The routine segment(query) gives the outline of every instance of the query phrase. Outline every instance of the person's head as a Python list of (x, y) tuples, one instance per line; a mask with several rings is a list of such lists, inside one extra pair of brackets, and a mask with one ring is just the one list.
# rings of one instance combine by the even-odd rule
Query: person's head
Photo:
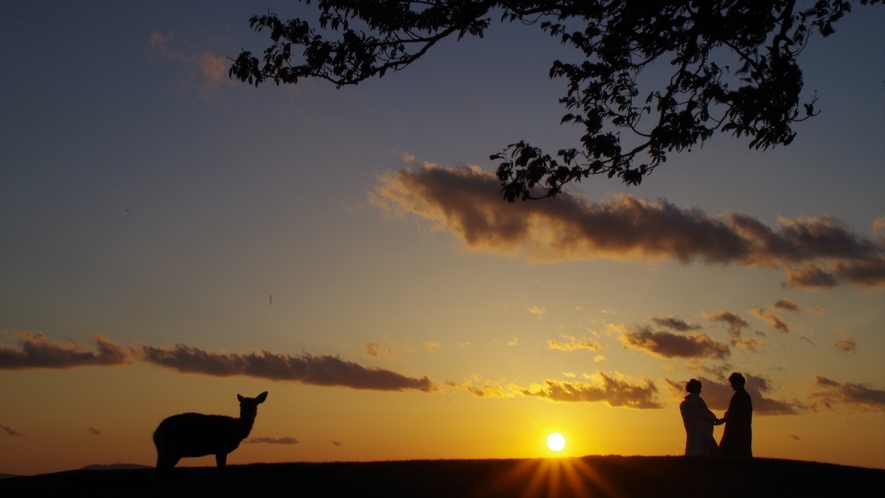
[(744, 387), (746, 381), (744, 377), (738, 372), (733, 372), (728, 379), (734, 389), (736, 390)]
[(685, 390), (690, 393), (699, 394), (702, 388), (702, 383), (696, 379), (692, 379), (686, 383)]

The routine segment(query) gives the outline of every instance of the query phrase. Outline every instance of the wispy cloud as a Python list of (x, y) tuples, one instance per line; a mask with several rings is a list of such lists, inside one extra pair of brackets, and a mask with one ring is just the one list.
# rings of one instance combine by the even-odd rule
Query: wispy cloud
[(778, 316), (772, 313), (767, 312), (761, 308), (751, 308), (746, 311), (752, 315), (764, 321), (780, 332), (784, 333), (788, 333), (790, 329), (789, 325)]
[(19, 350), (0, 343), (0, 369), (7, 370), (34, 369), (39, 368), (62, 369), (90, 366), (103, 366), (120, 365), (133, 362), (133, 354), (130, 348), (112, 342), (99, 334), (94, 334), (89, 341), (94, 347), (95, 351), (88, 351), (72, 340), (62, 346), (52, 342), (42, 332), (17, 332), (10, 335), (18, 340)]
[(654, 331), (646, 326), (637, 326), (630, 329), (622, 329), (620, 339), (626, 347), (645, 351), (649, 354), (663, 358), (720, 359), (727, 358), (731, 352), (728, 344), (714, 340), (707, 333), (677, 334), (665, 331)]
[[(540, 383), (532, 383), (525, 387), (511, 382), (505, 386), (499, 382), (490, 380), (482, 381), (477, 378), (467, 379), (461, 383), (448, 381), (444, 384), (453, 389), (465, 391), (477, 398), (512, 398), (519, 395), (546, 399), (561, 402), (583, 402), (592, 403), (601, 402), (613, 407), (624, 407), (642, 409), (663, 408), (656, 398), (657, 388), (651, 380), (646, 378), (636, 379), (617, 373), (610, 376), (598, 371), (594, 374), (582, 374), (588, 382), (547, 379)], [(572, 378), (577, 375), (571, 373), (563, 373), (567, 377)]]
[(546, 309), (545, 308), (534, 305), (530, 306), (526, 306), (526, 308), (529, 312), (530, 313), (536, 316), (541, 320), (546, 313)]
[(411, 213), (430, 221), (436, 228), (448, 230), (469, 249), (511, 255), (522, 253), (532, 261), (551, 261), (608, 258), (674, 259), (684, 263), (729, 264), (777, 267), (787, 271), (787, 287), (810, 288), (848, 283), (864, 288), (885, 286), (885, 244), (849, 229), (830, 215), (796, 219), (778, 218), (777, 228), (770, 228), (751, 216), (738, 213), (726, 213), (713, 217), (696, 208), (680, 208), (666, 201), (653, 203), (625, 195), (606, 201), (594, 203), (566, 194), (541, 202), (519, 202), (511, 204), (502, 201), (498, 178), (475, 167), (447, 168), (426, 164), (421, 168), (405, 169), (380, 177), (380, 184), (370, 196), (371, 201), (395, 214)]
[(559, 342), (553, 339), (549, 339), (547, 342), (548, 348), (564, 351), (574, 351), (580, 349), (586, 349), (592, 351), (600, 351), (604, 346), (598, 341), (586, 338), (582, 338), (578, 339), (574, 336), (562, 334), (562, 337), (567, 340), (563, 342)]
[(422, 348), (423, 348), (428, 351), (431, 352), (440, 347), (440, 343), (431, 341), (430, 341), (423, 343)]
[[(447, 381), (443, 384), (453, 389), (466, 391), (471, 395), (478, 398), (513, 398), (515, 395), (497, 381), (488, 380), (484, 381), (474, 378), (475, 379), (466, 379), (461, 384), (451, 381)], [(475, 381), (479, 385), (474, 385)]]
[(98, 436), (103, 436), (103, 434), (99, 429), (92, 427), (88, 427), (88, 431), (91, 435)]
[(765, 334), (757, 330), (755, 333), (760, 338), (742, 338), (742, 332), (749, 324), (738, 314), (723, 310), (716, 313), (703, 312), (702, 315), (708, 320), (725, 324), (731, 337), (730, 343), (733, 346), (755, 352), (760, 350), (768, 343), (765, 338)]
[(885, 390), (873, 388), (865, 384), (855, 383), (843, 383), (821, 376), (815, 376), (815, 379), (807, 395), (832, 410), (837, 405), (844, 405), (862, 411), (885, 411)]
[(512, 385), (512, 390), (524, 396), (537, 397), (560, 402), (601, 402), (613, 407), (625, 407), (639, 409), (656, 409), (664, 406), (656, 400), (657, 388), (649, 378), (643, 378), (636, 380), (620, 375), (608, 376), (598, 371), (592, 378), (592, 382), (568, 381), (563, 381), (547, 379), (541, 384), (532, 384), (524, 388)]
[(858, 346), (856, 337), (851, 333), (847, 331), (842, 331), (840, 334), (840, 338), (833, 342), (834, 347), (842, 351), (850, 353), (856, 353)]
[[(293, 381), (311, 385), (347, 387), (357, 389), (392, 391), (414, 390), (432, 393), (436, 387), (427, 376), (409, 377), (394, 371), (375, 367), (366, 367), (354, 362), (330, 355), (314, 355), (307, 353), (297, 356), (274, 353), (264, 350), (244, 354), (215, 352), (175, 343), (171, 348), (155, 347), (142, 344), (132, 348), (117, 344), (95, 333), (90, 340), (96, 351), (87, 351), (72, 340), (63, 345), (52, 342), (43, 333), (19, 332), (10, 335), (18, 340), (20, 348), (0, 344), (0, 370), (14, 370), (44, 368), (59, 369), (93, 366), (113, 366), (139, 361), (185, 373), (196, 373), (224, 377), (241, 375), (278, 381)], [(367, 354), (374, 349), (367, 345)]]
[(10, 427), (2, 424), (0, 424), (0, 434), (11, 436), (25, 436), (25, 434)]
[(757, 352), (764, 348), (768, 341), (764, 338), (760, 339), (752, 338), (732, 338), (730, 342), (733, 346), (745, 349), (750, 351)]
[(506, 344), (508, 346), (517, 346), (519, 342), (519, 339), (515, 337), (511, 338)]
[(223, 377), (239, 375), (279, 381), (295, 381), (310, 385), (350, 387), (356, 389), (391, 391), (416, 390), (430, 393), (436, 388), (426, 375), (420, 378), (408, 377), (393, 371), (374, 367), (365, 367), (354, 362), (342, 359), (336, 356), (303, 354), (298, 357), (274, 353), (264, 350), (245, 354), (213, 352), (177, 343), (172, 348), (160, 348), (144, 345), (139, 348), (142, 360), (152, 364), (186, 373), (196, 373)]
[(378, 358), (380, 351), (380, 345), (376, 343), (370, 342), (365, 344), (366, 350), (366, 356), (372, 358)]
[(663, 327), (682, 332), (696, 330), (700, 330), (701, 326), (697, 324), (689, 324), (683, 320), (672, 316), (667, 316), (665, 317), (651, 317), (651, 320), (660, 326)]
[(772, 308), (777, 309), (794, 312), (799, 312), (800, 308), (796, 303), (791, 300), (787, 298), (780, 299), (772, 305)]
[(822, 289), (831, 288), (839, 285), (839, 282), (833, 274), (827, 272), (818, 264), (814, 262), (805, 262), (800, 265), (786, 268), (787, 280), (785, 287), (789, 288), (806, 289)]
[(252, 437), (244, 441), (244, 443), (252, 443), (256, 444), (263, 443), (270, 444), (287, 445), (291, 445), (300, 443), (300, 441), (293, 437), (282, 437), (276, 438), (264, 436), (262, 437)]
[(335, 446), (339, 446), (337, 447), (343, 446), (343, 444), (341, 441), (335, 440), (331, 440), (330, 443)]
[(748, 326), (748, 322), (747, 322), (737, 314), (727, 311), (720, 311), (716, 313), (703, 312), (702, 314), (707, 320), (725, 323), (732, 337), (740, 337), (743, 328)]
[(176, 40), (172, 31), (164, 33), (153, 31), (148, 40), (148, 48), (152, 53), (160, 55), (164, 59), (173, 60), (183, 64), (187, 67), (189, 72), (185, 78), (179, 85), (183, 87), (196, 87), (201, 97), (208, 98), (210, 91), (216, 90), (222, 85), (231, 85), (232, 83), (227, 76), (227, 62), (225, 58), (206, 51), (201, 52), (192, 47), (186, 39)]

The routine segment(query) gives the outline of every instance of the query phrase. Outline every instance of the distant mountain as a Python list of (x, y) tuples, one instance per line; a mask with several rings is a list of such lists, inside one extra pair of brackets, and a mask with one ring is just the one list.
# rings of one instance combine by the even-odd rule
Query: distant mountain
[(138, 464), (114, 463), (116, 464), (94, 464), (83, 467), (78, 470), (119, 470), (142, 469), (152, 468), (154, 467)]
[(5, 479), (15, 477), (20, 477), (19, 475), (15, 475), (11, 474), (0, 473), (0, 479)]

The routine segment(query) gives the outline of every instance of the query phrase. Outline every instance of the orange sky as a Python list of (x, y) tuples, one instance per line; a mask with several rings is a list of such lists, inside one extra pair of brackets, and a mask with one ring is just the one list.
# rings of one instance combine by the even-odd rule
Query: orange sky
[[(228, 458), (230, 463), (306, 461), (682, 454), (686, 440), (678, 408), (687, 379), (699, 378), (707, 405), (721, 417), (732, 391), (725, 379), (733, 371), (744, 372), (755, 407), (755, 455), (885, 468), (885, 203), (883, 66), (883, 8), (858, 6), (826, 40), (814, 36), (800, 59), (809, 96), (815, 91), (822, 114), (799, 125), (793, 145), (762, 152), (747, 149), (747, 141), (719, 134), (691, 153), (675, 154), (638, 188), (593, 177), (552, 201), (503, 203), (489, 155), (522, 138), (550, 150), (576, 143), (580, 130), (559, 126), (564, 81), (547, 79), (550, 61), (571, 53), (534, 27), (495, 24), (483, 40), (445, 41), (405, 71), (341, 90), (312, 80), (288, 87), (235, 85), (219, 67), (244, 47), (257, 50), (267, 39), (248, 30), (248, 17), (262, 11), (247, 3), (184, 4), (27, 2), (3, 4), (0, 23), (0, 261), (0, 473), (31, 474), (72, 469), (95, 463), (155, 463), (151, 433), (165, 416), (188, 411), (237, 415), (237, 393), (250, 397), (266, 390), (251, 437)], [(271, 2), (279, 16), (312, 15), (314, 7)], [(546, 436), (553, 431), (564, 434), (567, 448), (557, 455), (546, 448)], [(181, 465), (214, 465), (210, 458), (184, 460)]]

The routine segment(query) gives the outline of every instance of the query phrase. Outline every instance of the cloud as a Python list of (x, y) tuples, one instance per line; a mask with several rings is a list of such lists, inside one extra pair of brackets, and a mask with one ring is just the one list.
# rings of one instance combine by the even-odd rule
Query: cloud
[(159, 348), (145, 345), (139, 346), (141, 358), (148, 363), (186, 373), (197, 373), (224, 377), (238, 375), (281, 381), (295, 381), (310, 385), (347, 387), (357, 389), (392, 391), (414, 390), (430, 392), (436, 388), (426, 375), (420, 378), (408, 377), (393, 371), (374, 367), (365, 367), (353, 362), (329, 355), (312, 355), (307, 353), (295, 357), (263, 350), (246, 354), (212, 352), (176, 343), (172, 348)]
[(335, 440), (331, 440), (330, 443), (335, 446), (339, 446), (337, 447), (343, 446), (342, 442), (340, 441)]
[(776, 267), (787, 271), (787, 287), (804, 288), (824, 287), (847, 283), (862, 288), (885, 287), (885, 242), (854, 232), (829, 215), (795, 219), (779, 218), (776, 228), (770, 228), (751, 216), (738, 213), (726, 213), (711, 217), (698, 208), (680, 208), (664, 200), (653, 203), (625, 195), (595, 203), (565, 193), (542, 202), (507, 203), (502, 200), (499, 179), (475, 167), (444, 168), (427, 163), (422, 168), (404, 169), (381, 176), (378, 187), (369, 196), (371, 202), (396, 215), (411, 213), (429, 221), (434, 228), (448, 230), (469, 249), (507, 255), (523, 254), (531, 261), (583, 260), (596, 258), (645, 259), (671, 259), (686, 263), (724, 264)]
[(833, 345), (838, 349), (845, 352), (852, 353), (856, 353), (858, 345), (856, 338), (853, 334), (847, 331), (841, 331), (841, 338), (833, 342)]
[(376, 343), (370, 342), (365, 344), (366, 348), (366, 355), (371, 358), (378, 358), (380, 351), (380, 345)]
[(224, 57), (214, 55), (208, 52), (204, 52), (199, 55), (198, 65), (205, 80), (208, 86), (213, 89), (217, 88), (219, 83), (222, 82), (227, 75), (227, 64)]
[(440, 343), (431, 341), (430, 341), (423, 343), (422, 347), (426, 350), (430, 352), (434, 351), (435, 349), (440, 347)]
[(511, 386), (512, 390), (524, 396), (538, 397), (560, 402), (602, 402), (613, 407), (625, 407), (639, 409), (655, 409), (664, 407), (656, 400), (657, 388), (649, 378), (643, 378), (636, 381), (621, 375), (608, 376), (598, 371), (593, 377), (593, 382), (586, 383), (578, 381), (562, 381), (547, 379), (541, 384), (532, 384), (527, 387)]
[(794, 440), (799, 441), (802, 439), (796, 435), (790, 435), (789, 438)]
[[(661, 408), (664, 406), (656, 400), (657, 389), (652, 381), (646, 378), (635, 380), (617, 373), (611, 376), (596, 371), (594, 375), (582, 374), (590, 382), (572, 381), (563, 381), (548, 379), (539, 384), (535, 382), (524, 388), (512, 382), (505, 387), (499, 382), (490, 380), (482, 381), (475, 377), (460, 384), (450, 381), (444, 383), (452, 389), (465, 391), (477, 398), (512, 398), (516, 395), (542, 398), (562, 402), (603, 402), (613, 407), (625, 407), (643, 409)], [(567, 378), (575, 375), (566, 373)]]
[(800, 307), (796, 303), (791, 300), (786, 298), (780, 299), (772, 305), (772, 308), (777, 309), (788, 311), (795, 312), (799, 311)]
[(817, 263), (811, 262), (806, 262), (797, 267), (789, 267), (785, 269), (787, 274), (787, 280), (785, 287), (789, 288), (804, 289), (822, 289), (831, 288), (840, 284), (835, 276), (825, 271)]
[(92, 435), (99, 436), (103, 436), (103, 434), (100, 430), (93, 427), (88, 427), (88, 432)]
[(90, 366), (104, 366), (119, 365), (130, 363), (133, 359), (133, 354), (130, 348), (113, 343), (99, 334), (93, 334), (89, 341), (95, 348), (95, 352), (86, 350), (74, 341), (70, 341), (64, 345), (59, 345), (52, 342), (41, 332), (23, 332), (11, 334), (19, 341), (19, 350), (0, 343), (0, 370), (15, 370), (40, 368), (63, 369)]
[(460, 349), (464, 349), (467, 345), (471, 344), (468, 342), (459, 342), (461, 343), (456, 343), (456, 346)]
[(547, 341), (548, 348), (564, 351), (574, 351), (578, 349), (586, 349), (592, 351), (600, 351), (603, 346), (599, 341), (592, 340), (585, 338), (577, 339), (573, 336), (563, 334), (562, 337), (568, 340), (565, 342), (558, 342), (552, 338)]
[(767, 343), (767, 340), (763, 339), (762, 340), (758, 340), (754, 338), (733, 338), (730, 342), (733, 346), (749, 350), (749, 351), (756, 352), (760, 351)]
[(517, 346), (519, 341), (519, 339), (515, 337), (514, 337), (505, 344), (508, 346)]
[[(755, 415), (795, 415), (809, 408), (805, 404), (796, 399), (787, 400), (783, 399), (779, 400), (765, 396), (772, 392), (771, 382), (766, 377), (752, 375), (744, 373), (746, 380), (745, 390), (750, 394)], [(702, 391), (701, 395), (710, 409), (723, 411), (727, 410), (734, 391), (729, 382), (719, 382), (701, 376), (697, 378), (702, 382)], [(679, 396), (685, 396), (684, 388), (687, 381), (676, 381), (664, 379), (670, 391)]]
[(265, 437), (252, 437), (244, 441), (244, 443), (264, 443), (268, 444), (291, 445), (300, 443), (300, 441), (293, 437), (285, 437), (275, 438), (269, 437), (263, 436)]
[[(726, 374), (734, 370), (734, 367), (729, 363), (725, 361), (721, 361), (711, 364), (705, 364), (693, 359), (685, 368), (688, 370), (704, 374), (713, 375), (720, 379), (724, 379)], [(668, 371), (675, 371), (679, 370), (679, 366), (673, 364)]]
[(10, 427), (2, 424), (0, 424), (0, 434), (11, 436), (25, 436), (25, 434)]
[[(224, 377), (238, 375), (281, 381), (295, 381), (310, 385), (347, 387), (358, 389), (389, 391), (415, 390), (432, 393), (436, 388), (426, 375), (419, 378), (405, 376), (394, 371), (373, 367), (367, 367), (330, 355), (312, 355), (307, 353), (295, 357), (263, 350), (246, 354), (218, 353), (176, 343), (172, 348), (153, 347), (143, 344), (130, 348), (111, 342), (99, 334), (94, 334), (90, 340), (96, 351), (87, 351), (71, 340), (65, 345), (54, 344), (41, 333), (24, 332), (12, 334), (20, 343), (19, 349), (0, 344), (0, 370), (15, 370), (40, 368), (63, 369), (90, 366), (111, 366), (131, 363), (136, 360), (186, 373), (197, 373)], [(367, 355), (373, 349), (367, 343)]]
[(651, 317), (651, 320), (660, 326), (682, 332), (694, 330), (700, 330), (702, 326), (695, 324), (687, 324), (684, 320), (671, 316), (664, 317)]
[(879, 231), (881, 231), (885, 230), (885, 216), (877, 218), (874, 222), (872, 226), (873, 230), (874, 233), (878, 234)]
[[(465, 379), (464, 383), (458, 384), (448, 380), (444, 384), (449, 387), (458, 390), (462, 390), (468, 392), (471, 396), (479, 398), (513, 398), (515, 395), (497, 382), (488, 380), (482, 382), (477, 379)], [(474, 385), (474, 380), (481, 383), (479, 386)]]
[(546, 312), (545, 308), (534, 305), (530, 306), (526, 306), (526, 309), (532, 314), (536, 316), (540, 319), (542, 319)]
[(748, 323), (737, 314), (727, 311), (720, 311), (713, 314), (705, 312), (701, 314), (708, 320), (722, 322), (728, 326), (729, 333), (734, 337), (740, 337), (741, 334), (744, 327), (748, 326)]
[[(197, 87), (201, 97), (208, 97), (208, 92), (217, 90), (221, 84), (231, 85), (227, 72), (227, 62), (225, 57), (216, 55), (206, 51), (200, 52), (193, 48), (185, 38), (176, 43), (172, 30), (164, 34), (154, 31), (150, 36), (148, 42), (148, 49), (155, 54), (159, 54), (162, 58), (177, 61), (190, 68), (191, 72), (180, 85), (184, 87)], [(201, 84), (195, 84), (193, 80), (201, 80)]]
[(622, 343), (628, 348), (639, 349), (652, 355), (664, 358), (691, 358), (698, 359), (702, 358), (723, 359), (730, 355), (730, 348), (727, 344), (713, 340), (710, 336), (703, 332), (688, 335), (671, 333), (666, 331), (652, 331), (648, 326), (639, 326), (630, 331), (622, 330), (620, 338)]
[(808, 394), (810, 398), (820, 402), (829, 409), (833, 409), (834, 405), (842, 404), (861, 411), (885, 411), (885, 390), (874, 389), (864, 384), (850, 383), (843, 383), (821, 376), (815, 376), (815, 380)]
[(752, 308), (747, 310), (750, 314), (764, 321), (780, 332), (784, 333), (788, 333), (790, 330), (789, 326), (778, 316), (767, 312), (760, 308)]

